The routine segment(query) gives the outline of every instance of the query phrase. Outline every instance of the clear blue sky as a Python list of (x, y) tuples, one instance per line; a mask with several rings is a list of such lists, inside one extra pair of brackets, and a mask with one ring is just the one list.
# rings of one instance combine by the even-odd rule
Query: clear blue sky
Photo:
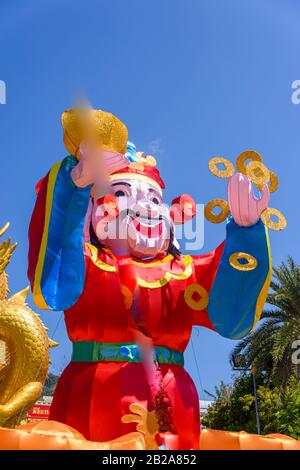
[[(225, 197), (225, 182), (210, 175), (207, 166), (208, 159), (218, 154), (233, 160), (243, 149), (252, 148), (260, 152), (269, 168), (277, 172), (280, 178), (280, 190), (272, 196), (272, 206), (282, 210), (288, 220), (288, 228), (282, 233), (270, 232), (275, 265), (291, 253), (299, 263), (299, 203), (300, 107), (291, 103), (291, 82), (300, 78), (299, 39), (300, 4), (298, 0), (84, 0), (0, 0), (0, 79), (7, 83), (7, 105), (0, 105), (1, 204), (0, 223), (11, 221), (10, 235), (19, 245), (9, 269), (11, 291), (27, 286), (27, 228), (35, 197), (34, 186), (52, 164), (66, 155), (63, 145), (60, 119), (61, 111), (74, 105), (74, 100), (80, 95), (88, 97), (93, 106), (113, 112), (127, 124), (131, 138), (139, 149), (152, 152), (155, 147), (161, 172), (167, 183), (166, 201), (186, 191), (203, 204), (214, 197)], [(211, 390), (222, 379), (229, 382), (232, 375), (227, 358), (235, 342), (226, 340), (207, 330), (202, 329), (192, 335), (201, 380), (201, 384), (191, 346), (186, 352), (186, 364), (203, 398), (203, 389)], [(59, 371), (68, 361), (70, 351), (62, 320), (57, 324), (62, 314), (47, 312), (41, 314), (51, 336), (61, 344), (52, 354), (54, 371)], [(206, 223), (205, 228), (205, 243), (203, 252), (208, 252), (222, 241), (225, 231), (224, 224), (216, 226)]]

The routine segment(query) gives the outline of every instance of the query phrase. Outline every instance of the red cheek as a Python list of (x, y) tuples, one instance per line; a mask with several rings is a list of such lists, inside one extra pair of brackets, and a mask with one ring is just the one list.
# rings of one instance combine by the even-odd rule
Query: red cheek
[(179, 197), (173, 200), (170, 210), (170, 215), (172, 219), (175, 224), (183, 224), (193, 219), (196, 213), (196, 204), (194, 200), (189, 194), (184, 194)]
[(97, 207), (101, 207), (103, 211), (103, 215), (99, 217), (108, 222), (110, 222), (117, 218), (119, 215), (119, 210), (117, 198), (113, 195), (109, 194), (106, 195), (96, 200), (96, 205)]

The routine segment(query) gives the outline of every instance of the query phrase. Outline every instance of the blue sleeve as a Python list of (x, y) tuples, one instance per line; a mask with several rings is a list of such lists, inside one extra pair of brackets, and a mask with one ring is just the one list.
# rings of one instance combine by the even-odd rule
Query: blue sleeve
[[(74, 304), (80, 295), (83, 289), (85, 274), (84, 246), (83, 231), (85, 218), (88, 207), (91, 187), (77, 188), (73, 182), (70, 174), (72, 169), (77, 163), (77, 158), (70, 156), (52, 167), (43, 184), (45, 188), (40, 190), (32, 219), (30, 230), (32, 236), (30, 242), (34, 249), (30, 250), (29, 266), (31, 262), (33, 298), (38, 307), (54, 310), (65, 310)], [(40, 243), (35, 242), (35, 238), (40, 238)], [(38, 230), (43, 231), (40, 235)]]
[[(236, 339), (242, 338), (252, 330), (259, 319), (266, 299), (271, 279), (272, 263), (267, 229), (261, 220), (251, 227), (242, 227), (236, 224), (231, 216), (227, 222), (226, 230), (227, 234), (224, 249), (216, 274), (210, 293), (208, 312), (210, 320), (219, 334), (227, 338)], [(250, 255), (247, 262), (243, 254)], [(232, 258), (239, 258), (238, 262)]]

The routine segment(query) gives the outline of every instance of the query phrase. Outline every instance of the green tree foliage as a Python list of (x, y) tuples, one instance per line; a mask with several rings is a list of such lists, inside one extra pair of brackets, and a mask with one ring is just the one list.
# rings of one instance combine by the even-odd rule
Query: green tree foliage
[(54, 394), (55, 388), (59, 377), (51, 373), (49, 373), (47, 378), (44, 384), (43, 390), (42, 392), (42, 396), (53, 396)]
[(279, 432), (285, 434), (289, 435), (297, 439), (300, 439), (300, 387), (295, 381), (295, 387), (291, 386), (288, 391), (285, 401), (285, 404), (276, 414), (277, 423)]
[[(216, 429), (232, 431), (245, 431), (251, 433), (257, 433), (255, 409), (255, 403), (252, 374), (244, 374), (237, 377), (232, 385), (225, 385), (222, 381), (219, 387), (216, 387), (216, 399), (213, 405), (209, 407), (207, 414), (202, 419), (202, 425), (212, 429)], [(284, 400), (279, 398), (279, 389), (268, 383), (266, 376), (262, 375), (257, 377), (257, 391), (260, 421), (262, 434), (279, 433), (289, 435), (295, 438), (300, 438), (300, 387), (295, 380), (287, 387)]]
[(268, 296), (267, 301), (269, 308), (265, 309), (262, 314), (262, 320), (257, 328), (237, 344), (233, 352), (234, 355), (243, 355), (245, 364), (249, 368), (254, 365), (257, 373), (266, 373), (269, 380), (279, 388), (280, 396), (283, 397), (288, 386), (291, 377), (295, 377), (299, 384), (300, 378), (300, 365), (293, 359), (295, 356), (295, 348), (300, 338), (300, 268), (290, 256), (286, 262), (282, 262), (278, 268), (274, 268), (273, 273), (273, 279), (271, 283), (271, 290)]

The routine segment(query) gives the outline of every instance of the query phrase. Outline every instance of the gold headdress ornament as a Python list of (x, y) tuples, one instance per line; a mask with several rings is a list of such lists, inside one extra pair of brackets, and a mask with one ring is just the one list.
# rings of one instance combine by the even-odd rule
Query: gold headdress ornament
[(104, 150), (125, 154), (126, 150), (128, 135), (127, 127), (113, 114), (100, 110), (93, 109), (88, 107), (81, 107), (67, 110), (62, 113), (61, 121), (64, 131), (64, 143), (65, 147), (70, 154), (79, 158), (79, 149), (80, 143), (84, 140), (89, 140), (98, 145)]

